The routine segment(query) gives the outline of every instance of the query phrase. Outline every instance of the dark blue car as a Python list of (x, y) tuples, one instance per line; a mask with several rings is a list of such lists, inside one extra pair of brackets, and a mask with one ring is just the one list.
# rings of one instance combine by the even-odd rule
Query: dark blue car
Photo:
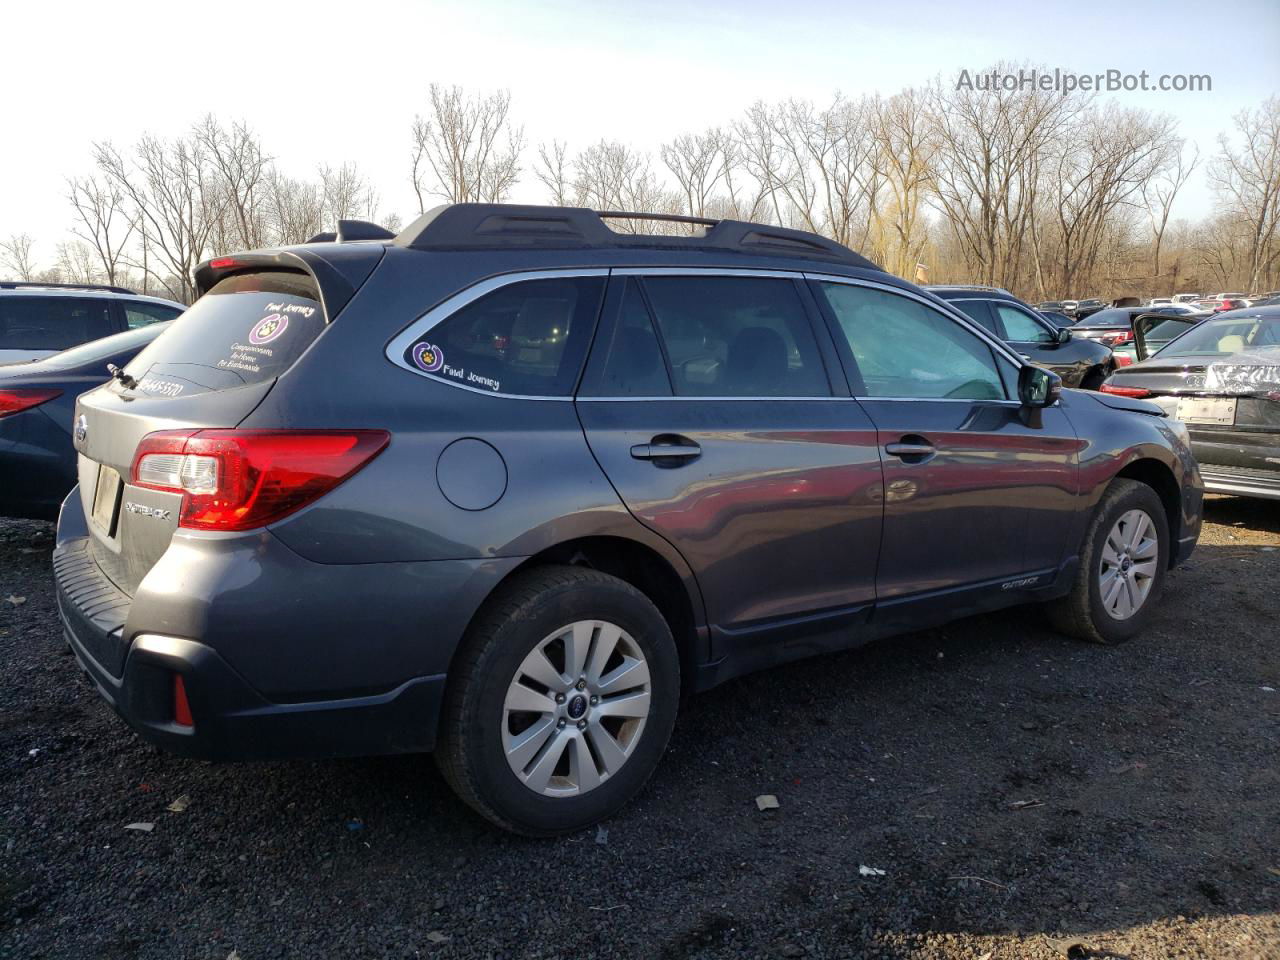
[(0, 516), (56, 520), (59, 506), (76, 482), (76, 455), (71, 436), (76, 396), (109, 380), (107, 364), (123, 367), (169, 325), (157, 323), (82, 344), (37, 361), (0, 367)]

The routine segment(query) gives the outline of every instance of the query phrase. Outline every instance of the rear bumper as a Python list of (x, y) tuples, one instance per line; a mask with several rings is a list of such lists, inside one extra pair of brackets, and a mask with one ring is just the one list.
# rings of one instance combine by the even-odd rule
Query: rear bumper
[(1280, 469), (1272, 471), (1215, 464), (1202, 463), (1200, 469), (1206, 491), (1230, 495), (1269, 499), (1280, 499)]
[[(192, 640), (143, 634), (132, 641), (120, 678), (113, 677), (91, 654), (85, 638), (70, 627), (64, 610), (64, 634), (79, 663), (101, 695), (129, 725), (146, 740), (180, 756), (211, 760), (241, 760), (348, 756), (427, 751), (433, 748), (445, 676), (415, 678), (386, 693), (366, 697), (284, 704), (271, 703), (261, 696), (212, 649)], [(173, 676), (182, 676), (195, 725), (187, 727), (174, 723)]]
[[(65, 640), (101, 695), (145, 739), (180, 755), (215, 760), (333, 757), (428, 751), (433, 749), (449, 660), (476, 607), (517, 559), (350, 565), (316, 564), (302, 559), (269, 534), (260, 531), (245, 538), (178, 536), (130, 597), (115, 587), (93, 559), (77, 491), (72, 491), (60, 520), (53, 567)], [(174, 724), (174, 674), (182, 676), (195, 726)]]

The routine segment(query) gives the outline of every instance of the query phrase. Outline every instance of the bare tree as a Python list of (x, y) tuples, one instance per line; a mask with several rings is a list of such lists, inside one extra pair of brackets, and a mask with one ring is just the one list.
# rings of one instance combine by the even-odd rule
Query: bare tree
[(68, 179), (68, 197), (74, 209), (79, 223), (72, 231), (77, 238), (89, 244), (96, 255), (102, 275), (108, 284), (120, 283), (126, 260), (125, 251), (135, 232), (136, 220), (128, 209), (125, 193), (116, 183), (91, 176)]
[(1152, 233), (1152, 280), (1157, 284), (1162, 275), (1161, 264), (1162, 247), (1168, 226), (1173, 205), (1179, 192), (1189, 179), (1199, 160), (1199, 150), (1193, 146), (1189, 157), (1186, 140), (1178, 139), (1170, 144), (1170, 161), (1159, 174), (1144, 181), (1141, 190)]
[(661, 159), (676, 181), (683, 196), (685, 211), (692, 216), (705, 217), (714, 198), (715, 191), (727, 172), (724, 155), (725, 134), (718, 128), (712, 128), (701, 134), (682, 134), (660, 148)]
[(270, 159), (264, 152), (260, 141), (244, 122), (236, 123), (229, 128), (223, 127), (212, 114), (207, 114), (192, 130), (193, 141), (202, 149), (216, 175), (223, 193), (222, 206), (224, 219), (214, 227), (219, 236), (215, 245), (219, 250), (256, 248), (268, 245), (271, 241), (263, 185), (270, 168)]
[[(937, 149), (931, 171), (932, 200), (955, 239), (971, 278), (980, 283), (1014, 286), (1034, 219), (1042, 163), (1049, 145), (1067, 139), (1068, 125), (1086, 101), (1035, 90), (1004, 91), (950, 90), (937, 81), (928, 92), (928, 118)], [(993, 69), (1004, 74), (1018, 69), (1017, 65), (997, 64)]]
[(568, 158), (568, 144), (554, 139), (550, 144), (540, 144), (538, 148), (538, 160), (535, 164), (535, 175), (550, 191), (552, 203), (558, 206), (566, 206), (572, 204), (572, 175), (571, 164)]
[(321, 182), (323, 220), (327, 224), (335, 224), (342, 219), (377, 219), (378, 195), (368, 180), (360, 172), (355, 164), (348, 162), (335, 169), (325, 165), (319, 171)]
[(29, 234), (13, 234), (6, 240), (0, 242), (0, 263), (17, 281), (30, 282), (35, 278), (36, 268), (33, 254), (34, 240)]
[(289, 178), (273, 167), (265, 174), (264, 187), (266, 214), (275, 243), (284, 244), (303, 243), (324, 230), (325, 214), (324, 192), (320, 184)]
[(875, 147), (866, 119), (868, 101), (854, 103), (838, 95), (830, 106), (820, 111), (807, 101), (789, 100), (773, 106), (755, 103), (734, 129), (745, 169), (762, 185), (779, 224), (800, 226), (855, 247), (865, 246), (881, 185), (879, 175), (870, 161)]
[[(574, 161), (572, 189), (575, 205), (615, 211), (677, 212), (680, 204), (662, 185), (654, 173), (648, 155), (617, 141), (601, 141), (579, 153)], [(660, 233), (683, 228), (667, 227), (659, 223), (618, 218), (610, 221), (610, 227), (621, 232), (638, 233)]]
[(427, 115), (415, 117), (412, 129), (411, 177), (421, 213), (427, 208), (427, 197), (438, 196), (450, 202), (501, 202), (507, 198), (520, 173), (519, 159), (524, 146), (523, 128), (513, 126), (509, 118), (511, 94), (505, 90), (486, 95), (469, 95), (459, 86), (446, 87), (432, 83), (429, 89), (429, 110)]
[[(100, 272), (101, 260), (93, 246), (79, 239), (74, 239), (68, 242), (60, 243), (57, 248), (58, 271), (65, 282), (84, 284), (98, 283), (107, 278)], [(107, 281), (114, 284), (116, 280)]]
[(1279, 251), (1275, 250), (1277, 229), (1280, 224), (1280, 97), (1273, 96), (1265, 101), (1256, 112), (1242, 111), (1233, 118), (1235, 130), (1243, 142), (1236, 150), (1225, 133), (1219, 137), (1219, 152), (1209, 167), (1209, 182), (1230, 209), (1248, 228), (1247, 285), (1250, 291), (1257, 289), (1264, 280), (1269, 287), (1273, 277), (1272, 269)]
[(1102, 109), (1090, 109), (1075, 127), (1069, 140), (1060, 144), (1046, 178), (1058, 240), (1056, 271), (1061, 290), (1073, 289), (1093, 281), (1093, 271), (1108, 229), (1113, 227), (1121, 213), (1130, 214), (1132, 210), (1121, 210), (1148, 180), (1165, 168), (1171, 159), (1173, 120), (1167, 116), (1156, 116), (1143, 111), (1121, 109), (1112, 104)]
[(926, 239), (922, 208), (924, 197), (929, 188), (937, 145), (927, 121), (924, 95), (917, 90), (909, 89), (882, 102), (875, 101), (871, 115), (874, 120), (873, 134), (876, 148), (871, 161), (886, 186), (888, 196), (883, 217), (888, 235), (885, 246), (884, 266), (899, 276), (912, 279)]
[(133, 164), (108, 142), (94, 144), (95, 161), (106, 180), (127, 196), (136, 213), (146, 253), (142, 266), (145, 277), (154, 277), (174, 297), (188, 303), (194, 295), (193, 270), (206, 255), (211, 236), (225, 210), (227, 198), (203, 144), (193, 136), (168, 141), (145, 135), (135, 148)]

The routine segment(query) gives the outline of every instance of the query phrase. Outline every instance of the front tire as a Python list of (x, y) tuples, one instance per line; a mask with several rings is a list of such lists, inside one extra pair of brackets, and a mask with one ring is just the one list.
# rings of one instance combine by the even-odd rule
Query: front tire
[(1161, 501), (1152, 488), (1135, 480), (1116, 479), (1108, 486), (1087, 529), (1080, 557), (1080, 565), (1070, 594), (1047, 605), (1051, 621), (1058, 630), (1081, 639), (1109, 645), (1124, 642), (1143, 630), (1152, 616), (1167, 573), (1170, 544), (1168, 522)]
[(595, 570), (576, 567), (542, 567), (514, 577), (486, 603), (451, 665), (435, 758), (446, 779), (463, 800), (498, 826), (525, 835), (548, 836), (579, 830), (615, 813), (643, 787), (662, 756), (674, 725), (680, 690), (679, 658), (668, 624), (650, 600), (626, 582)]

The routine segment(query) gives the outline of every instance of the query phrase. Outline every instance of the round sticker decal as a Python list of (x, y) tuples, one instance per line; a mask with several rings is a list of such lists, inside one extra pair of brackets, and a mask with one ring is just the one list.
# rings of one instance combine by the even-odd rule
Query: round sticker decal
[(415, 365), (425, 372), (434, 373), (441, 370), (444, 363), (442, 351), (435, 345), (428, 343), (419, 343), (413, 347), (412, 356)]
[(250, 332), (249, 339), (252, 344), (257, 345), (268, 343), (277, 338), (284, 332), (288, 324), (288, 316), (277, 313), (266, 317), (257, 324)]

